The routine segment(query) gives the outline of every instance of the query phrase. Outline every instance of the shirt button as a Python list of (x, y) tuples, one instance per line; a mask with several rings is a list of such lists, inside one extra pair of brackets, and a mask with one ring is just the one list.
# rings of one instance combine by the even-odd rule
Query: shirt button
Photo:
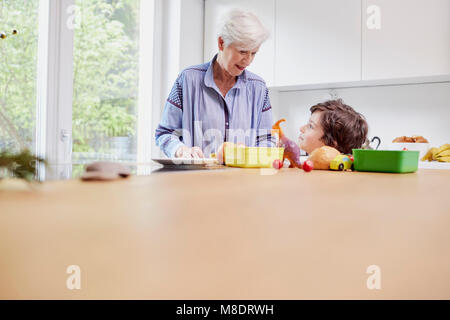
[(227, 121), (226, 123), (227, 127), (229, 124)]

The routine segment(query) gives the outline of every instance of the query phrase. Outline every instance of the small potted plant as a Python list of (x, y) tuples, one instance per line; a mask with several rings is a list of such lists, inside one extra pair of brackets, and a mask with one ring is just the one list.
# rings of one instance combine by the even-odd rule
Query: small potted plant
[(46, 161), (40, 157), (33, 155), (29, 150), (25, 149), (20, 152), (16, 153), (9, 151), (0, 151), (0, 189), (28, 189), (31, 181), (37, 181), (37, 169), (40, 164), (45, 165)]

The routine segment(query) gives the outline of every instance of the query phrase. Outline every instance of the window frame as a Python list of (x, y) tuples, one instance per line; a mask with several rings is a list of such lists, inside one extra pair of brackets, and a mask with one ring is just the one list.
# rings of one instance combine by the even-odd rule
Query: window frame
[(71, 160), (72, 102), (73, 82), (73, 30), (67, 28), (68, 15), (67, 8), (75, 4), (75, 0), (62, 0), (58, 1), (46, 0), (40, 0), (39, 7), (39, 32), (37, 85), (36, 150), (37, 154), (47, 159), (48, 163), (47, 168), (43, 167), (37, 172), (41, 180), (65, 178), (72, 172), (69, 164)]

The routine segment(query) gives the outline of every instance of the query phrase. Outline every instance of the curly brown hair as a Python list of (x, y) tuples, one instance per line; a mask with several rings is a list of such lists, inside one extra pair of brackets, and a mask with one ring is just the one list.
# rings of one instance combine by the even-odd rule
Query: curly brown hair
[(324, 144), (335, 148), (342, 153), (347, 154), (351, 154), (353, 149), (360, 148), (366, 142), (368, 131), (368, 125), (363, 115), (357, 112), (351, 107), (343, 103), (342, 99), (331, 100), (315, 105), (310, 108), (311, 114), (315, 112), (322, 112), (320, 121), (324, 134), (321, 139)]

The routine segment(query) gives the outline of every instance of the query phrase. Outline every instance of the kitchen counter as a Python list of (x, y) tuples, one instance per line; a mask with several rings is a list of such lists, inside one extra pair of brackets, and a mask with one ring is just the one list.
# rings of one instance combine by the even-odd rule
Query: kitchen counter
[[(165, 172), (113, 182), (84, 183), (77, 180), (44, 183), (32, 192), (0, 192), (0, 299), (333, 299), (450, 299), (450, 211), (448, 202), (450, 170), (422, 170), (412, 174), (394, 174), (316, 171), (308, 173), (295, 169), (284, 169), (274, 175), (272, 170), (246, 169)], [(81, 268), (81, 289), (70, 290), (66, 287), (67, 269), (71, 264)], [(381, 289), (368, 290), (368, 267), (374, 265), (380, 268)]]

